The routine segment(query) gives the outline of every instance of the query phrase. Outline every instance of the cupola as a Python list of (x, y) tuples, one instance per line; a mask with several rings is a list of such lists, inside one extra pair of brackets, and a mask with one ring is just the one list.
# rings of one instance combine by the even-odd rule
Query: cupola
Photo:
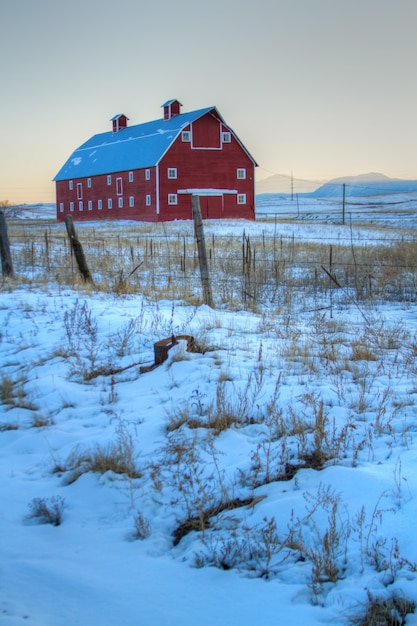
[(112, 129), (113, 133), (116, 133), (123, 129), (127, 127), (128, 118), (123, 114), (119, 114), (115, 116), (110, 120), (112, 123)]
[(164, 113), (164, 117), (163, 118), (164, 120), (168, 120), (175, 116), (180, 114), (180, 109), (182, 105), (179, 101), (175, 99), (171, 99), (162, 105)]

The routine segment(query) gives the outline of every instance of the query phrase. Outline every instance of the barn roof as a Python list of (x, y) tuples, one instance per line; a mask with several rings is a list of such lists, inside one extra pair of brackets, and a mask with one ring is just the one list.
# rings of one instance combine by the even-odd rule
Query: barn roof
[(159, 119), (122, 129), (115, 133), (111, 131), (95, 135), (74, 151), (56, 175), (54, 181), (73, 179), (155, 166), (184, 127), (211, 111), (218, 113), (214, 106), (202, 109), (177, 115), (168, 120)]

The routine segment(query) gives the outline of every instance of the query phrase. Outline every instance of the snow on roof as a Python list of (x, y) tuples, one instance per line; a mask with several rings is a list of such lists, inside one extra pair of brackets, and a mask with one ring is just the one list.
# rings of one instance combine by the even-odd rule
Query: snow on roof
[(209, 107), (177, 115), (168, 120), (159, 119), (122, 129), (115, 133), (111, 131), (95, 135), (74, 151), (56, 175), (53, 180), (58, 181), (99, 175), (155, 166), (184, 127), (211, 111), (215, 110), (215, 107)]

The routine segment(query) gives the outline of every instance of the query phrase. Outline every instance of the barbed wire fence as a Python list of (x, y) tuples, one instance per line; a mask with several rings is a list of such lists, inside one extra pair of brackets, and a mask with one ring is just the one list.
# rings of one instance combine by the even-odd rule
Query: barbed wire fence
[[(243, 228), (242, 235), (210, 234), (207, 238), (207, 255), (215, 306), (244, 309), (280, 308), (287, 306), (318, 309), (331, 307), (354, 299), (361, 302), (391, 301), (415, 302), (417, 290), (417, 241), (414, 236), (391, 238), (375, 236), (370, 242), (353, 242), (347, 230), (346, 237), (337, 241), (306, 238), (302, 236), (263, 232), (257, 235), (246, 234)], [(196, 241), (191, 232), (170, 232), (169, 224), (159, 232), (152, 231), (152, 226), (136, 228), (129, 224), (119, 233), (112, 232), (111, 223), (106, 229), (78, 222), (77, 229), (96, 289), (115, 294), (142, 294), (148, 298), (180, 300), (197, 305), (203, 301)], [(71, 286), (81, 284), (71, 246), (63, 224), (40, 225), (35, 219), (31, 224), (13, 219), (9, 224), (10, 247), (16, 277), (33, 283), (50, 282)]]

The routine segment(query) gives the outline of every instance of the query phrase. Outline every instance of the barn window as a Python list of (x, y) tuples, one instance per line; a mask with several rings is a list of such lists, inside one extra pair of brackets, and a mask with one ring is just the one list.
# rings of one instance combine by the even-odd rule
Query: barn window
[(238, 194), (237, 197), (237, 204), (246, 204), (246, 194)]
[(88, 210), (91, 211), (93, 207), (93, 204), (91, 200), (89, 200), (88, 203)]
[(185, 142), (190, 142), (191, 140), (191, 135), (190, 131), (183, 131), (182, 134), (182, 141)]
[(90, 188), (92, 187), (92, 183), (91, 178), (88, 178), (87, 181), (87, 187)]
[(102, 208), (102, 201), (100, 198), (97, 202), (97, 206), (98, 210), (101, 210)]
[(177, 194), (168, 194), (168, 204), (171, 205), (177, 205), (178, 203), (177, 198)]
[(110, 186), (112, 182), (112, 178), (111, 175), (107, 175), (107, 185)]
[(123, 208), (123, 197), (119, 197), (118, 200), (118, 208)]
[(130, 207), (134, 207), (134, 200), (135, 200), (134, 196), (130, 196), (129, 199), (129, 205)]
[(70, 202), (70, 211), (73, 212), (74, 210), (74, 202)]
[(82, 200), (83, 196), (82, 183), (77, 183), (77, 200)]
[(73, 189), (73, 182), (71, 179), (69, 182), (69, 190), (72, 191)]
[(83, 202), (81, 201), (79, 201), (79, 203), (78, 207), (79, 211), (83, 211)]
[(134, 180), (134, 176), (133, 171), (130, 171), (129, 174), (129, 182), (133, 182)]
[(64, 212), (64, 203), (60, 203), (60, 211), (61, 213)]
[(231, 141), (231, 133), (229, 132), (223, 132), (222, 135), (222, 139), (223, 143), (230, 143)]
[(146, 206), (151, 206), (151, 196), (152, 195), (148, 194), (146, 196)]
[(177, 168), (168, 168), (167, 172), (169, 180), (170, 179), (176, 179), (177, 177)]
[(108, 209), (112, 209), (112, 198), (109, 198), (107, 202)]
[(151, 176), (150, 173), (150, 169), (146, 169), (145, 172), (145, 178), (146, 180), (150, 180)]
[(118, 196), (122, 195), (123, 191), (123, 184), (122, 179), (123, 178), (119, 177), (117, 178), (116, 179), (116, 193)]
[(244, 168), (238, 168), (237, 171), (237, 179), (246, 179), (246, 169)]

